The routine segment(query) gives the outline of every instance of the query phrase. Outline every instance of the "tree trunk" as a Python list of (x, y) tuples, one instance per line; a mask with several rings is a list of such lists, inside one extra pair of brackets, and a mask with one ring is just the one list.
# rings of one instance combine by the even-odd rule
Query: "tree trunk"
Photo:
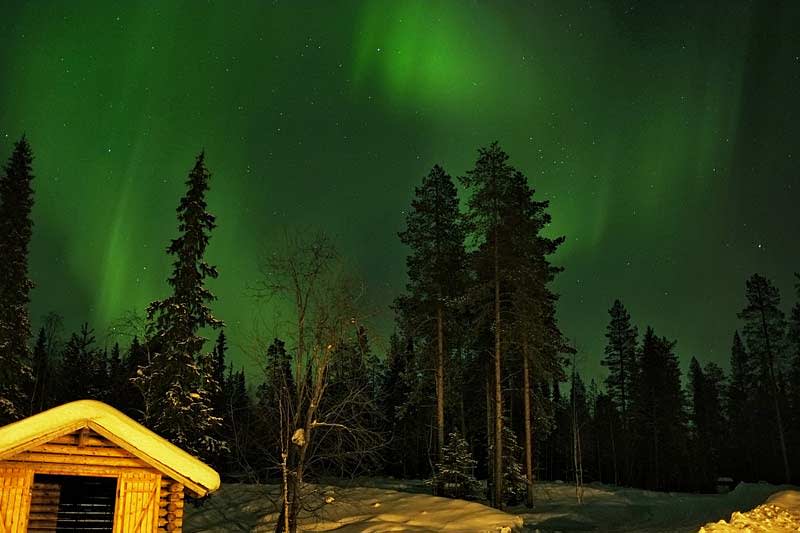
[(525, 450), (526, 484), (527, 491), (526, 496), (526, 506), (532, 509), (534, 502), (534, 497), (533, 492), (534, 488), (533, 471), (533, 454), (531, 418), (531, 391), (527, 343), (526, 339), (523, 344), (523, 390), (524, 400), (523, 404), (524, 410)]
[(785, 477), (785, 483), (791, 483), (791, 473), (788, 458), (785, 440), (785, 436), (780, 407), (778, 398), (779, 392), (774, 370), (774, 360), (772, 352), (768, 330), (766, 323), (766, 318), (763, 309), (761, 310), (762, 328), (765, 339), (768, 361), (769, 372), (774, 403), (776, 419), (779, 435), (779, 442), (781, 450)]
[(444, 396), (444, 346), (443, 313), (442, 304), (440, 300), (437, 304), (437, 347), (436, 370), (436, 411), (437, 433), (437, 457), (439, 462), (444, 461), (442, 456), (445, 440), (445, 431), (444, 408), (445, 397)]
[(497, 230), (495, 229), (494, 263), (495, 321), (494, 379), (494, 387), (495, 413), (494, 428), (495, 432), (494, 439), (495, 446), (494, 453), (494, 506), (501, 510), (503, 506), (503, 445), (502, 439), (503, 433), (503, 403), (502, 392), (501, 339), (500, 328), (501, 324), (500, 315), (500, 297), (499, 262), (497, 244)]
[(610, 435), (612, 451), (612, 461), (614, 473), (614, 484), (618, 486), (619, 484), (618, 474), (617, 457), (615, 438), (614, 431), (613, 418), (610, 423)]
[(486, 414), (487, 448), (487, 484), (488, 492), (487, 496), (490, 502), (493, 500), (494, 494), (493, 490), (494, 476), (493, 460), (490, 454), (492, 450), (494, 441), (493, 434), (493, 420), (492, 383), (491, 374), (488, 362), (485, 374), (486, 380)]

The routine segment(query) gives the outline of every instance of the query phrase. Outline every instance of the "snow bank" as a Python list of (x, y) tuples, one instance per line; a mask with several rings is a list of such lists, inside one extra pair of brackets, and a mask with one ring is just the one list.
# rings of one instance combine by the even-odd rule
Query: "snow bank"
[[(519, 530), (523, 519), (477, 503), (372, 487), (347, 488), (318, 485), (308, 499), (315, 510), (300, 517), (302, 531), (350, 533), (456, 531), (462, 533), (508, 533)], [(185, 533), (203, 533), (239, 531), (268, 532), (273, 530), (278, 513), (279, 490), (277, 486), (239, 485), (226, 485), (199, 508), (188, 507), (184, 527)]]
[(800, 490), (784, 490), (774, 494), (767, 499), (766, 503), (746, 512), (733, 512), (729, 521), (721, 520), (715, 523), (710, 523), (700, 529), (699, 533), (722, 532), (740, 531), (745, 530), (755, 532), (770, 532), (779, 533), (800, 531)]

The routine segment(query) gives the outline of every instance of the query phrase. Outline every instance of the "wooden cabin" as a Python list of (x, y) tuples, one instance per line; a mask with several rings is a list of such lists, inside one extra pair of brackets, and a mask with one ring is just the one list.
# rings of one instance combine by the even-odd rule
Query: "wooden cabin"
[(182, 532), (185, 493), (201, 497), (219, 488), (220, 480), (217, 472), (192, 456), (108, 405), (92, 400), (82, 400), (62, 405), (0, 428), (0, 533), (75, 531), (90, 531), (118, 533)]

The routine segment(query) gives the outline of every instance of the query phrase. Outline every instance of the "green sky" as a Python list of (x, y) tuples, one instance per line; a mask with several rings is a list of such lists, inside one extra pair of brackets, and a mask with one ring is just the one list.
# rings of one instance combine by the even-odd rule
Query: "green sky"
[(7, 158), (14, 140), (26, 132), (35, 152), (36, 198), (31, 265), (34, 319), (51, 310), (63, 314), (68, 332), (87, 319), (102, 334), (112, 319), (165, 295), (169, 261), (163, 250), (176, 232), (175, 209), (194, 156), (204, 147), (213, 175), (209, 203), (219, 222), (207, 258), (221, 270), (211, 287), (220, 298), (213, 309), (227, 324), (237, 361), (244, 363), (255, 330), (274, 327), (274, 309), (256, 304), (246, 291), (257, 277), (256, 258), (287, 227), (321, 227), (336, 236), (343, 252), (367, 280), (370, 295), (385, 311), (375, 334), (385, 333), (391, 318), (387, 305), (404, 285), (404, 249), (397, 239), (414, 187), (436, 162), (454, 176), (463, 174), (475, 159), (477, 147), (497, 139), (541, 196), (551, 201), (552, 232), (568, 238), (555, 260), (566, 268), (558, 280), (560, 324), (580, 350), (584, 371), (597, 377), (608, 308), (615, 297), (624, 300), (637, 324), (676, 339), (684, 365), (691, 356), (725, 363), (747, 275), (762, 271), (782, 288), (787, 308), (793, 302), (792, 273), (800, 268), (798, 197), (800, 193), (800, 36), (792, 22), (800, 19), (800, 4), (740, 2), (442, 2), (131, 2), (0, 1), (0, 155)]

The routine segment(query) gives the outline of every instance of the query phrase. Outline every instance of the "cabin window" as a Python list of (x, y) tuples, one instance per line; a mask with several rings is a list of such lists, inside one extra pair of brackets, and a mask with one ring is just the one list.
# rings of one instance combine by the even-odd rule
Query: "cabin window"
[(45, 532), (112, 532), (115, 506), (117, 478), (76, 476), (42, 475), (38, 474), (34, 477), (28, 531)]

